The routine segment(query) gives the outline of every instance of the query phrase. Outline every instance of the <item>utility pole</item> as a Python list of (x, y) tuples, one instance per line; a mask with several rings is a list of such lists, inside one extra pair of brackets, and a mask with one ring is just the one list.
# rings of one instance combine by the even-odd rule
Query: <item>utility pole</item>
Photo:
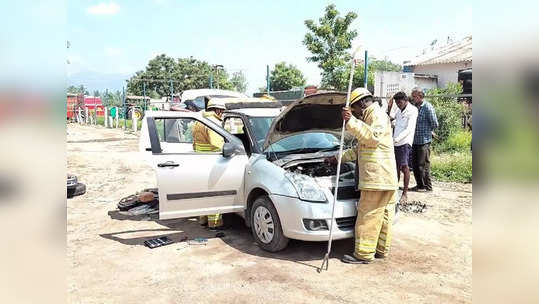
[(173, 102), (173, 91), (174, 93), (173, 87), (173, 83), (171, 79), (170, 81), (170, 86), (171, 98), (170, 102)]
[(143, 96), (144, 100), (143, 101), (144, 107), (144, 111), (148, 110), (147, 109), (146, 98), (146, 86), (144, 81), (143, 84)]
[(127, 129), (127, 119), (128, 109), (126, 105), (125, 90), (125, 85), (122, 89), (122, 103), (124, 110), (124, 129)]
[(368, 54), (367, 50), (365, 50), (364, 67), (364, 88), (367, 89), (368, 79)]
[(209, 83), (210, 89), (213, 89), (213, 68), (210, 72)]
[(217, 85), (217, 89), (219, 89), (219, 70), (220, 69), (216, 68), (216, 73)]
[(267, 93), (269, 97), (270, 91), (270, 74), (269, 65), (267, 65), (267, 72), (266, 70), (267, 74), (266, 76), (267, 80)]

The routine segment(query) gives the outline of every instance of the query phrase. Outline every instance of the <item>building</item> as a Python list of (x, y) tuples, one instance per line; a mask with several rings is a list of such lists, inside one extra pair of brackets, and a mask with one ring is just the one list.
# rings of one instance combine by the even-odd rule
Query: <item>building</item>
[(374, 90), (374, 95), (380, 97), (385, 97), (389, 94), (392, 95), (400, 91), (402, 91), (409, 95), (414, 87), (419, 87), (425, 90), (433, 88), (437, 88), (438, 79), (436, 75), (423, 74), (399, 72), (379, 71), (375, 71)]
[(403, 72), (437, 76), (437, 86), (441, 88), (445, 87), (450, 82), (454, 83), (458, 82), (458, 77), (459, 71), (472, 68), (472, 36), (467, 36), (461, 40), (454, 42), (450, 42), (443, 46), (436, 48), (433, 46), (431, 50), (426, 50), (421, 54), (412, 59), (403, 63)]

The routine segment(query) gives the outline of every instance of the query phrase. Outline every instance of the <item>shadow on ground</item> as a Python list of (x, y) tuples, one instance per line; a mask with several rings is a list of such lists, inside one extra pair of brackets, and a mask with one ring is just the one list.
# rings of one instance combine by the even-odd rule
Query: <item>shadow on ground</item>
[[(288, 247), (279, 252), (273, 253), (262, 250), (256, 243), (249, 228), (245, 226), (243, 218), (235, 214), (225, 214), (224, 219), (226, 226), (222, 231), (225, 235), (222, 239), (224, 243), (244, 253), (261, 257), (284, 260), (295, 262), (309, 267), (318, 268), (327, 250), (327, 242), (310, 242), (294, 240), (290, 240)], [(157, 215), (147, 216), (148, 215), (136, 216), (132, 216), (126, 215), (117, 210), (107, 212), (111, 219), (118, 220), (141, 221), (154, 221), (164, 227), (163, 229), (150, 229), (132, 230), (112, 233), (102, 234), (100, 236), (107, 239), (116, 241), (122, 244), (129, 245), (139, 245), (144, 246), (144, 240), (166, 235), (175, 242), (180, 242), (184, 239), (205, 238), (209, 239), (216, 238), (217, 232), (212, 232), (205, 227), (198, 224), (196, 218), (168, 220), (158, 220)], [(344, 254), (353, 252), (353, 239), (339, 240), (333, 241), (331, 258), (341, 258)], [(152, 236), (125, 238), (120, 236), (133, 233), (133, 234), (148, 233)]]

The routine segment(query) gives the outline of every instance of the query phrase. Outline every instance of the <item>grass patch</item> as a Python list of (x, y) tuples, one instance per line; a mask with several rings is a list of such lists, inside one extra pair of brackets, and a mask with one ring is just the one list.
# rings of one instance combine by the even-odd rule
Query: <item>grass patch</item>
[(470, 151), (472, 138), (472, 132), (464, 130), (459, 131), (454, 133), (449, 136), (445, 142), (439, 143), (441, 142), (436, 142), (433, 146), (434, 151), (439, 154), (443, 154), (445, 152), (463, 152)]
[[(104, 117), (97, 117), (96, 121), (98, 126), (99, 125), (104, 126)], [(130, 120), (127, 120), (127, 129), (132, 129), (132, 120), (128, 119)], [(124, 119), (119, 119), (119, 128), (122, 128), (124, 125), (125, 124)], [(137, 129), (140, 130), (142, 125), (142, 121), (137, 121)], [(115, 121), (114, 124), (112, 125), (115, 125)]]
[(472, 182), (472, 154), (469, 150), (464, 152), (454, 152), (438, 154), (433, 154), (431, 158), (431, 174), (435, 179), (440, 181), (468, 183)]

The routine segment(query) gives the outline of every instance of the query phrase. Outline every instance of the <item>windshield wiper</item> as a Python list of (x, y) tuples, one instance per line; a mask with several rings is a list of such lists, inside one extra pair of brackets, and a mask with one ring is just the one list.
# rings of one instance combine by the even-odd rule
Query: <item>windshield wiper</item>
[(340, 145), (335, 145), (335, 146), (323, 149), (318, 150), (318, 152), (322, 152), (331, 151), (339, 149)]

